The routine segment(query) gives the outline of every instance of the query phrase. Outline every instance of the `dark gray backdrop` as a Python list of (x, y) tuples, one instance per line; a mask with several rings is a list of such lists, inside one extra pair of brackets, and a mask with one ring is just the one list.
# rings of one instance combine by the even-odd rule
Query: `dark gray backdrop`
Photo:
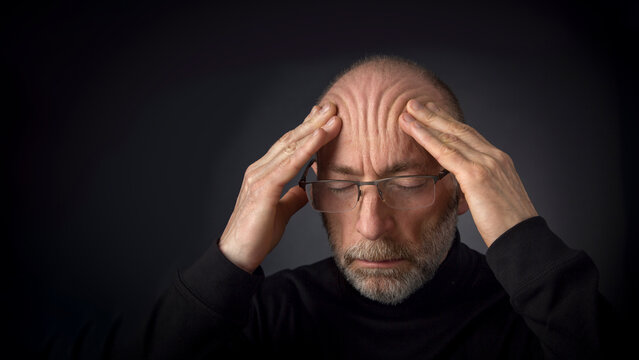
[[(18, 340), (33, 349), (48, 335), (71, 339), (85, 322), (107, 323), (117, 314), (143, 315), (175, 276), (176, 269), (186, 267), (221, 234), (232, 208), (246, 167), (263, 155), (275, 140), (302, 120), (332, 77), (363, 55), (396, 54), (419, 62), (437, 73), (457, 93), (468, 122), (512, 157), (537, 210), (569, 245), (587, 251), (601, 271), (601, 290), (626, 317), (636, 293), (634, 210), (635, 90), (636, 74), (631, 50), (637, 30), (637, 5), (616, 1), (585, 6), (577, 2), (529, 2), (496, 5), (384, 2), (353, 5), (319, 3), (315, 6), (183, 5), (80, 5), (73, 2), (10, 9), (3, 17), (5, 107), (8, 120), (5, 130), (8, 210), (5, 308)], [(263, 264), (266, 274), (330, 256), (319, 216), (306, 207), (292, 219), (280, 244)], [(458, 221), (463, 241), (482, 253), (485, 248), (468, 213)]]

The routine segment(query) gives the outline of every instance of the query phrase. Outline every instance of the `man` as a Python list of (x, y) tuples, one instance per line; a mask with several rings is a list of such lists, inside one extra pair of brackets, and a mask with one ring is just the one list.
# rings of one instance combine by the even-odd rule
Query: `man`
[[(464, 123), (455, 95), (430, 72), (404, 59), (377, 57), (360, 61), (336, 79), (302, 123), (279, 139), (263, 157), (247, 168), (236, 206), (218, 243), (180, 277), (156, 308), (145, 343), (149, 357), (168, 358), (267, 356), (314, 358), (422, 359), (433, 358), (597, 358), (602, 347), (602, 301), (597, 289), (597, 270), (585, 253), (570, 249), (552, 233), (532, 205), (509, 157)], [(279, 241), (291, 216), (309, 201), (323, 216), (334, 258), (294, 270), (281, 272), (265, 279), (259, 265)], [(488, 249), (485, 257), (463, 245), (456, 230), (456, 216), (469, 210)], [(286, 184), (304, 170), (300, 185), (291, 188), (281, 197)]]

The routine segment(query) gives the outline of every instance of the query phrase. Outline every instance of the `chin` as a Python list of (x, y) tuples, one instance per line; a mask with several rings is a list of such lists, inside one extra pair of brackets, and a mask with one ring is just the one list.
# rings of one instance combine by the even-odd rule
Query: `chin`
[(425, 284), (430, 279), (425, 273), (414, 267), (407, 269), (402, 269), (401, 267), (377, 269), (375, 268), (357, 268), (350, 266), (342, 271), (344, 275), (351, 285), (363, 296), (377, 302), (388, 305), (396, 305), (401, 303)]

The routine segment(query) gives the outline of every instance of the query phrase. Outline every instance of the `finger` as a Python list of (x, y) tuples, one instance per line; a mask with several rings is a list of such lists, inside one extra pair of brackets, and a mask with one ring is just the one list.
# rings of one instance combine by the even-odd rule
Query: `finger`
[(300, 170), (320, 148), (337, 136), (341, 128), (341, 120), (338, 116), (334, 116), (322, 127), (317, 129), (307, 137), (299, 142), (299, 146), (289, 147), (287, 151), (280, 152), (269, 161), (264, 163), (260, 170), (260, 174), (264, 176), (272, 176), (275, 183), (283, 186), (296, 175)]
[(263, 156), (250, 166), (259, 173), (259, 169), (269, 165), (270, 162), (282, 152), (291, 153), (295, 152), (296, 148), (301, 147), (300, 139), (303, 139), (311, 134), (318, 128), (324, 125), (329, 120), (331, 116), (336, 110), (336, 106), (331, 103), (325, 103), (322, 107), (314, 106), (302, 124), (298, 125), (295, 129), (289, 131), (280, 138), (271, 147)]
[(280, 200), (278, 206), (278, 211), (280, 211), (284, 219), (289, 219), (309, 201), (305, 192), (301, 187), (297, 186), (293, 186)]
[(475, 147), (479, 150), (485, 152), (492, 152), (493, 146), (480, 134), (472, 127), (457, 120), (439, 107), (435, 103), (430, 102), (425, 106), (413, 99), (407, 103), (407, 111), (424, 125), (444, 133), (448, 133), (456, 136), (460, 138), (471, 146)]
[(337, 107), (332, 103), (328, 102), (321, 106), (314, 106), (304, 122), (285, 134), (275, 143), (271, 147), (265, 155), (254, 164), (258, 167), (266, 165), (270, 162), (282, 152), (288, 153), (292, 153), (303, 144), (300, 141), (311, 135), (319, 127), (324, 126), (329, 119), (336, 113)]
[[(403, 113), (401, 116), (404, 124), (408, 124), (415, 125), (414, 131), (424, 130), (437, 139), (443, 144), (453, 148), (460, 152), (467, 159), (475, 161), (481, 161), (481, 159), (489, 155), (486, 154), (473, 147), (472, 147), (461, 138), (455, 135), (437, 130), (426, 126), (418, 121), (408, 113)], [(412, 123), (416, 121), (416, 125)]]
[(298, 145), (298, 141), (312, 134), (317, 129), (325, 125), (328, 121), (336, 112), (336, 106), (331, 103), (326, 103), (321, 108), (314, 106), (311, 112), (304, 121), (294, 129), (288, 132), (277, 141), (271, 148), (267, 154), (267, 158), (277, 154), (282, 151), (293, 152)]
[(320, 107), (316, 105), (314, 105), (311, 110), (310, 112), (306, 117), (303, 122), (305, 122), (313, 118), (320, 109)]
[(460, 138), (450, 134), (431, 129), (424, 125), (409, 114), (404, 112), (401, 117), (400, 126), (404, 132), (410, 136), (435, 158), (438, 163), (445, 168), (456, 175), (460, 172), (470, 163), (475, 161), (483, 155), (467, 144)]
[[(329, 102), (321, 109), (317, 106), (315, 117), (298, 126), (297, 128), (288, 132), (278, 140), (264, 156), (256, 162), (254, 167), (259, 168), (267, 168), (271, 172), (273, 163), (284, 157), (288, 157), (295, 153), (306, 144), (307, 141), (313, 137), (315, 131), (321, 126), (329, 128), (333, 125), (327, 126), (328, 122), (325, 118), (327, 114), (335, 113), (335, 106)], [(329, 117), (329, 120), (333, 117)]]

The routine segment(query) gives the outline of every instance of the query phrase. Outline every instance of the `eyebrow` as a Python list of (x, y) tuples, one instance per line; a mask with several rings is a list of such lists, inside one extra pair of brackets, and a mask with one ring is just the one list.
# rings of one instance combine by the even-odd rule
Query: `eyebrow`
[[(388, 177), (407, 170), (416, 169), (422, 170), (428, 167), (412, 161), (401, 161), (390, 166), (383, 170), (380, 176), (384, 177)], [(351, 167), (343, 165), (336, 165), (332, 164), (328, 166), (328, 171), (340, 174), (345, 175), (361, 176), (363, 174)]]

